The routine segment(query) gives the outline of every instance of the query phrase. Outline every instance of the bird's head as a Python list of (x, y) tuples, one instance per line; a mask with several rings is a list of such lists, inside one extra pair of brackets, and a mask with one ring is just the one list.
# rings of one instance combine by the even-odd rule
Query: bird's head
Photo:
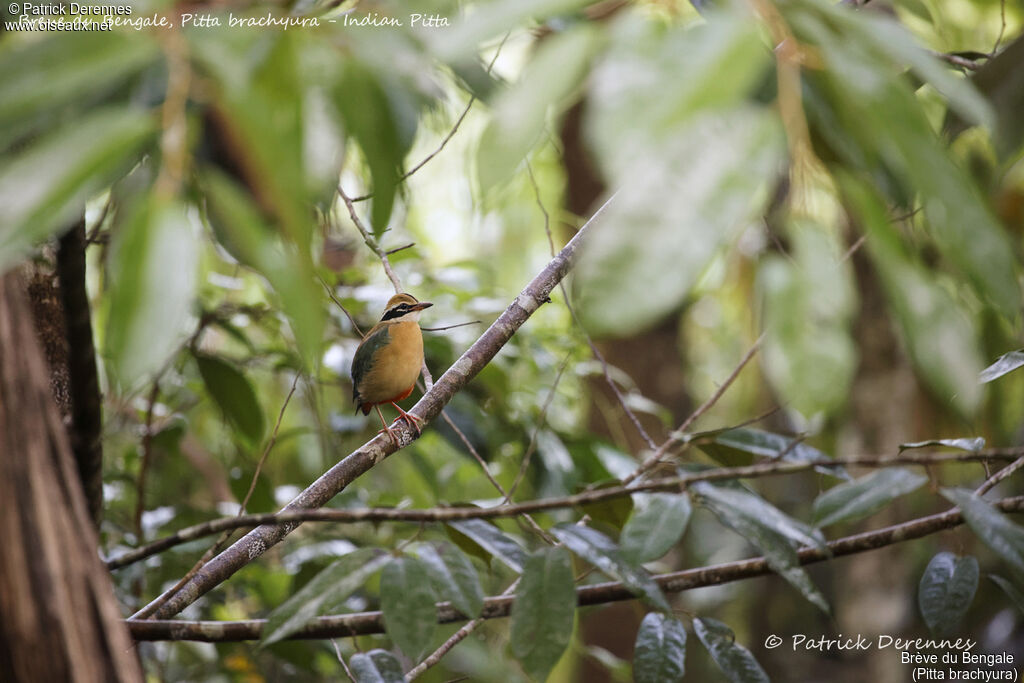
[(416, 298), (409, 294), (405, 293), (400, 293), (392, 297), (388, 302), (384, 313), (380, 322), (395, 322), (418, 321), (422, 310), (433, 305), (429, 302), (419, 302)]

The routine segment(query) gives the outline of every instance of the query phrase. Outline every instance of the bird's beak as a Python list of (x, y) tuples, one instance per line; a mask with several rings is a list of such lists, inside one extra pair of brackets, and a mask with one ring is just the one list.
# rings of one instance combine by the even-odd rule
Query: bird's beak
[(433, 304), (430, 302), (420, 302), (411, 306), (411, 310), (416, 311), (422, 310), (431, 307)]

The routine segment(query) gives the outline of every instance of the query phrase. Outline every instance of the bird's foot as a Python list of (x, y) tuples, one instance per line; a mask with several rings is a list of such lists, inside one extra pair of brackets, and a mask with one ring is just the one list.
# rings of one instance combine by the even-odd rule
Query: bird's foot
[(391, 439), (394, 443), (396, 447), (401, 447), (401, 443), (399, 437), (390, 427), (386, 426), (377, 432), (378, 435), (386, 433)]
[(416, 433), (418, 437), (422, 432), (422, 427), (425, 423), (424, 419), (414, 415), (405, 411), (396, 404), (392, 404), (396, 408), (399, 413), (399, 420), (404, 420)]

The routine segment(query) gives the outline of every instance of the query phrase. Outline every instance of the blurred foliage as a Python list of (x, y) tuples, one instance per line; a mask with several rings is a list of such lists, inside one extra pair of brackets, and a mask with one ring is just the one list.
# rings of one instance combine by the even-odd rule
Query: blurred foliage
[[(50, 257), (49, 241), (84, 213), (90, 237), (89, 282), (104, 392), (105, 554), (113, 555), (210, 517), (235, 513), (249, 489), (248, 512), (272, 512), (375, 432), (374, 417), (352, 416), (348, 368), (360, 337), (378, 318), (392, 288), (336, 195), (339, 182), (370, 229), (390, 256), (406, 288), (433, 304), (423, 326), (494, 320), (583, 217), (568, 214), (559, 124), (570, 107), (582, 106), (584, 152), (614, 199), (593, 226), (568, 289), (588, 333), (607, 340), (641, 335), (668, 318), (679, 322), (680, 354), (647, 362), (685, 365), (689, 395), (703, 402), (763, 330), (762, 354), (708, 413), (681, 470), (856, 454), (860, 403), (913, 416), (895, 440), (962, 447), (969, 435), (999, 445), (1020, 443), (1022, 422), (1020, 266), (1024, 228), (1024, 45), (1021, 4), (994, 0), (884, 0), (834, 4), (821, 0), (749, 0), (639, 2), (610, 8), (572, 0), (298, 2), (289, 8), (251, 3), (209, 7), (222, 26), (82, 33), (0, 32), (0, 269)], [(763, 679), (767, 674), (821, 679), (820, 661), (774, 659), (761, 645), (765, 634), (840, 630), (856, 595), (795, 561), (798, 545), (821, 546), (825, 524), (836, 535), (942, 509), (946, 504), (916, 471), (853, 472), (827, 467), (786, 481), (702, 484), (687, 494), (657, 494), (535, 516), (569, 551), (551, 548), (519, 521), (402, 524), (306, 525), (185, 613), (207, 619), (271, 618), (262, 643), (141, 645), (146, 668), (156, 680), (336, 680), (343, 674), (331, 642), (285, 640), (312, 615), (384, 609), (388, 634), (336, 642), (358, 680), (392, 680), (455, 631), (430, 619), (436, 597), (471, 615), (521, 575), (512, 620), (488, 622), (425, 674), (424, 680), (580, 680), (584, 666), (597, 665), (610, 680), (628, 680), (635, 637), (635, 680)], [(558, 291), (446, 410), (462, 435), (438, 420), (413, 445), (369, 472), (330, 503), (333, 507), (491, 505), (502, 499), (462, 443), (465, 437), (506, 491), (531, 459), (515, 500), (564, 495), (622, 479), (644, 455), (590, 431), (590, 383), (602, 373)], [(930, 473), (976, 533), (906, 545), (885, 584), (907, 614), (918, 585), (921, 614), (902, 619), (901, 634), (986, 633), (988, 649), (1009, 649), (1007, 595), (1020, 603), (1024, 530), (966, 489), (978, 471), (947, 465)], [(580, 583), (619, 579), (656, 611), (620, 632), (621, 652), (588, 643), (583, 624), (601, 612), (571, 610), (573, 569)], [(193, 541), (114, 574), (119, 598), (131, 612), (180, 578), (212, 541)], [(665, 596), (649, 574), (703, 565), (762, 553), (780, 577)], [(868, 356), (860, 326), (878, 317), (895, 338), (887, 371), (912, 385), (896, 395), (860, 380), (864, 369), (889, 360)], [(483, 330), (473, 326), (424, 333), (427, 364), (437, 378)], [(629, 405), (672, 431), (671, 413), (613, 367)], [(266, 17), (317, 18), (318, 26), (254, 29), (228, 25), (229, 17)], [(154, 0), (139, 0), (133, 14), (180, 16), (180, 8)], [(764, 428), (728, 428), (782, 405)], [(977, 566), (1009, 575), (978, 584)]]

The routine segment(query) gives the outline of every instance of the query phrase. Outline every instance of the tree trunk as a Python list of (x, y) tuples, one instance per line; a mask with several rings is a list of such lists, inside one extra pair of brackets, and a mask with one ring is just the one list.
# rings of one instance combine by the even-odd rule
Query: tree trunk
[(0, 681), (142, 681), (132, 642), (122, 623), (109, 575), (97, 555), (97, 538), (67, 441), (66, 433), (50, 392), (48, 372), (34, 333), (30, 311), (19, 276), (12, 272), (0, 277), (0, 502), (0, 644)]

